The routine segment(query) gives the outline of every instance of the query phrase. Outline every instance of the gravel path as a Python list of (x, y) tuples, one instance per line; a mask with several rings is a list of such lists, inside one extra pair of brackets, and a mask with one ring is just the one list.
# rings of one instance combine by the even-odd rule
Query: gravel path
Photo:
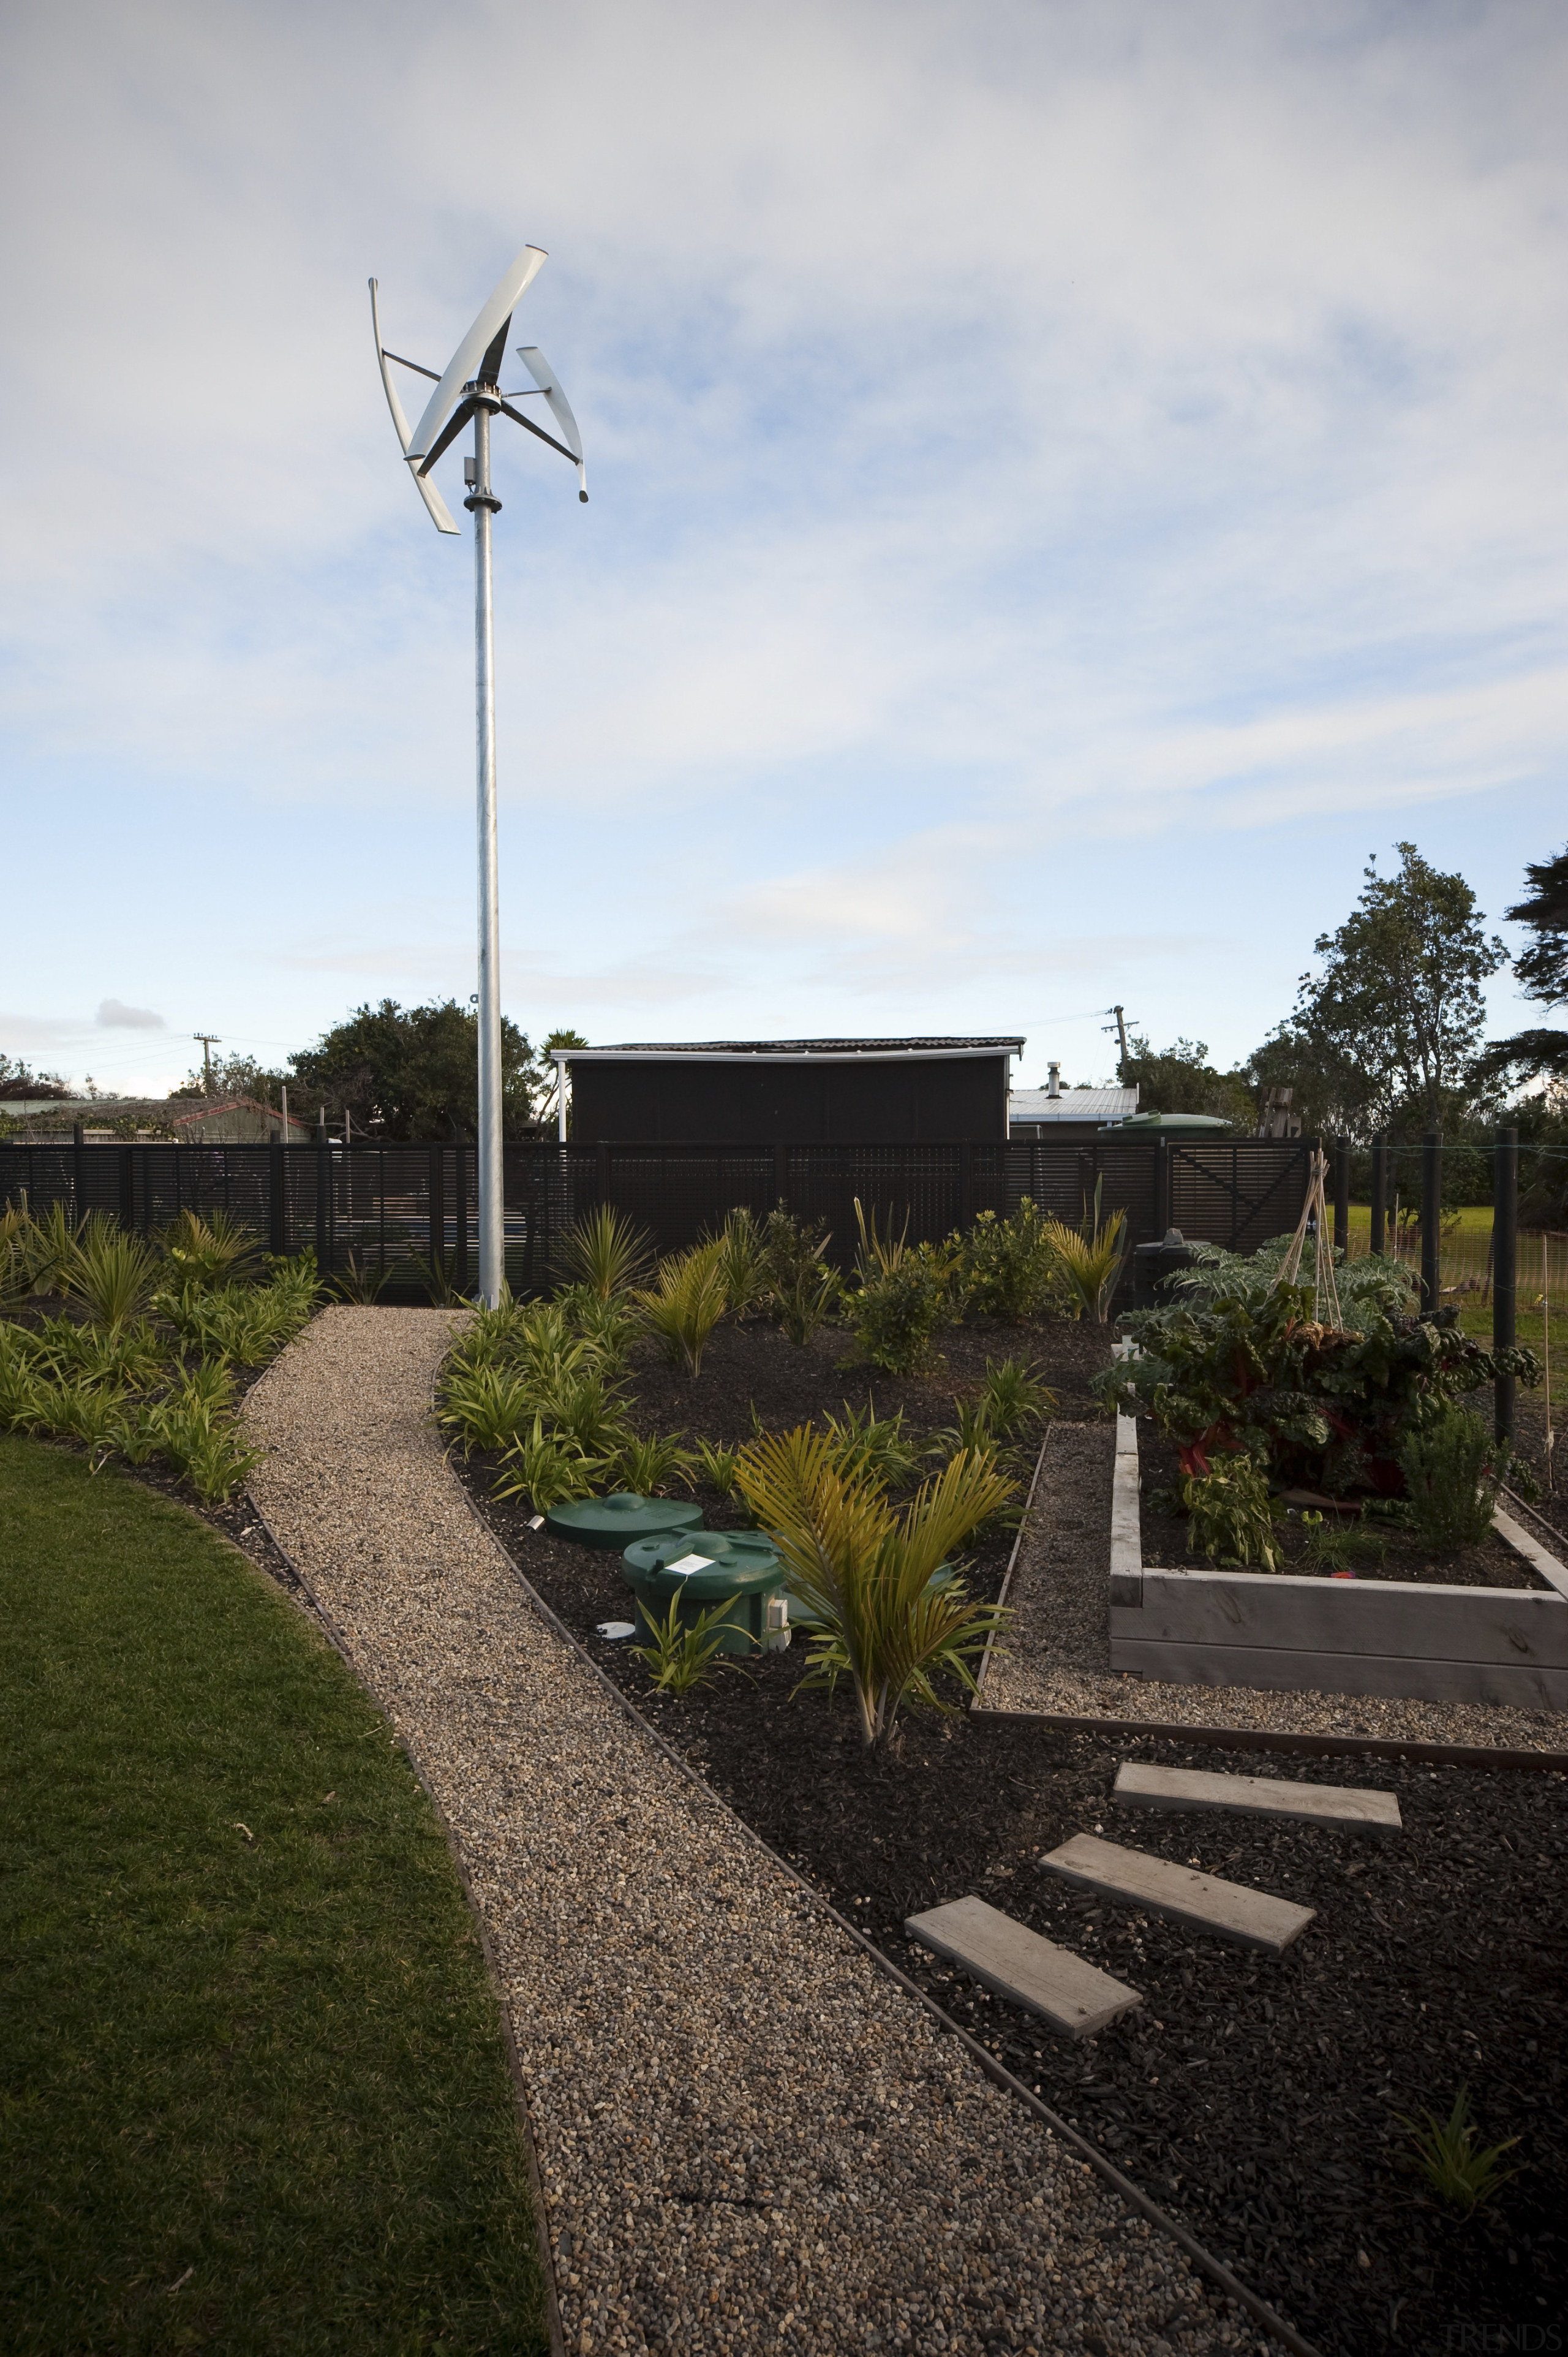
[(1016, 1614), (1005, 1652), (993, 1654), (980, 1701), (984, 1709), (1036, 1711), (1203, 1727), (1230, 1727), (1522, 1749), (1559, 1749), (1568, 1747), (1568, 1720), (1560, 1714), (1516, 1707), (1307, 1692), (1294, 1693), (1153, 1681), (1110, 1669), (1108, 1580), (1114, 1429), (1109, 1423), (1053, 1425), (1007, 1598)]
[(266, 1457), (252, 1480), (256, 1501), (346, 1637), (357, 1668), (413, 1753), (454, 1830), (492, 1938), (527, 2085), (568, 2352), (823, 2352), (886, 2349), (965, 2357), (1003, 2351), (1188, 2352), (1260, 2346), (1259, 2330), (1202, 2284), (1181, 2254), (983, 2075), (975, 2063), (647, 1739), (528, 1604), (501, 1551), (476, 1522), (445, 1464), (428, 1416), (432, 1383), (454, 1321), (444, 1311), (337, 1308), (322, 1314), (249, 1395), (246, 1416)]

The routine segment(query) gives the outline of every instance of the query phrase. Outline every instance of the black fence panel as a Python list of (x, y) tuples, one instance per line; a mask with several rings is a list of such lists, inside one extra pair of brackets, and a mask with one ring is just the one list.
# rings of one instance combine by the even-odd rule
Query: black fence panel
[[(779, 1203), (831, 1231), (830, 1257), (847, 1266), (857, 1243), (854, 1206), (912, 1243), (939, 1240), (986, 1211), (1008, 1217), (1025, 1197), (1072, 1224), (1124, 1211), (1130, 1245), (1157, 1238), (1175, 1224), (1189, 1238), (1244, 1251), (1294, 1227), (1305, 1192), (1312, 1140), (1170, 1143), (1110, 1137), (1077, 1146), (1036, 1139), (1004, 1144), (681, 1146), (534, 1144), (508, 1147), (504, 1158), (507, 1275), (517, 1293), (537, 1291), (552, 1279), (560, 1238), (582, 1212), (609, 1202), (648, 1232), (660, 1253), (684, 1248), (717, 1228), (732, 1207), (746, 1205), (760, 1217)], [(184, 1210), (225, 1211), (280, 1253), (312, 1247), (326, 1272), (355, 1265), (423, 1298), (423, 1279), (411, 1263), (438, 1257), (459, 1290), (478, 1274), (477, 1186), (472, 1146), (354, 1144), (350, 1146), (0, 1145), (0, 1199), (45, 1211), (59, 1201), (74, 1220), (96, 1211), (145, 1234), (166, 1230)]]

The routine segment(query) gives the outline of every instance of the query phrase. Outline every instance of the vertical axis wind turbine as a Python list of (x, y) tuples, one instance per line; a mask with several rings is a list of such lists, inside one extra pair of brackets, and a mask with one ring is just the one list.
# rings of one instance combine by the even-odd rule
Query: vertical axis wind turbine
[[(384, 347), (380, 326), (377, 279), (369, 281), (378, 363), (394, 428), (413, 481), (438, 532), (455, 535), (459, 530), (431, 478), (431, 469), (471, 420), (474, 427), (474, 457), (465, 460), (466, 508), (475, 517), (478, 880), (478, 1182), (479, 1295), (492, 1308), (498, 1302), (505, 1277), (501, 1115), (501, 1066), (491, 549), (491, 519), (502, 507), (490, 487), (490, 419), (503, 414), (577, 467), (580, 501), (588, 500), (581, 438), (575, 417), (544, 355), (536, 346), (519, 346), (517, 355), (534, 382), (510, 396), (499, 390), (501, 364), (515, 307), (548, 257), (543, 250), (526, 244), (502, 275), (442, 374), (391, 352)], [(411, 434), (388, 363), (432, 380), (435, 388)], [(523, 398), (542, 398), (563, 438), (549, 433), (511, 404)]]

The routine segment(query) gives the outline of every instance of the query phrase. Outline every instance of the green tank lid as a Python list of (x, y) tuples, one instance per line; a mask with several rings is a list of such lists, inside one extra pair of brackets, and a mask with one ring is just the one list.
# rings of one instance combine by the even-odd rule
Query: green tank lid
[[(718, 1533), (687, 1527), (680, 1532), (638, 1540), (625, 1549), (622, 1560), (628, 1575), (654, 1578), (660, 1592), (671, 1593), (678, 1585), (705, 1598), (737, 1592), (737, 1585), (757, 1577), (779, 1583), (784, 1577), (777, 1547), (767, 1533), (744, 1531)], [(672, 1572), (670, 1566), (695, 1555), (705, 1558), (705, 1568), (687, 1574)]]
[(553, 1534), (592, 1547), (623, 1550), (630, 1540), (650, 1539), (690, 1530), (702, 1522), (702, 1507), (668, 1499), (649, 1498), (637, 1493), (618, 1493), (607, 1496), (566, 1501), (551, 1508), (545, 1517), (547, 1527)]

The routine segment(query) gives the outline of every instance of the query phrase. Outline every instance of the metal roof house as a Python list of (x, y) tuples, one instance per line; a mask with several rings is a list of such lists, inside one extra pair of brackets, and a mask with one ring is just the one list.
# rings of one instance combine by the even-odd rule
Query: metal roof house
[[(564, 1080), (570, 1071), (573, 1143), (889, 1144), (1006, 1141), (1011, 1060), (1023, 1050), (1022, 1036), (633, 1043), (553, 1051)], [(565, 1088), (562, 1087), (561, 1135), (565, 1135)]]
[(1013, 1091), (1009, 1105), (1009, 1135), (1015, 1140), (1054, 1140), (1060, 1143), (1080, 1143), (1094, 1137), (1107, 1126), (1126, 1121), (1137, 1113), (1138, 1087), (1060, 1088), (1058, 1063), (1048, 1065), (1047, 1088)]

